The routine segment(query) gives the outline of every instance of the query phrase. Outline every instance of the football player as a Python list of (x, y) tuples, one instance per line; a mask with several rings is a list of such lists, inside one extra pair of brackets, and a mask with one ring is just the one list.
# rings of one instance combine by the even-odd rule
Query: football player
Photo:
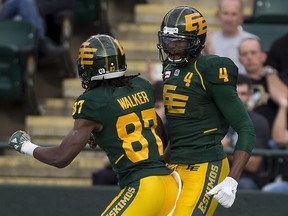
[(155, 101), (152, 85), (147, 81), (137, 76), (125, 76), (126, 69), (125, 52), (119, 41), (110, 36), (101, 34), (92, 36), (81, 45), (77, 62), (79, 75), (85, 92), (76, 100), (73, 109), (74, 126), (59, 146), (51, 147), (41, 147), (31, 142), (28, 134), (23, 131), (17, 131), (9, 138), (9, 145), (18, 151), (31, 156), (44, 163), (61, 168), (70, 164), (88, 142), (94, 148), (97, 143), (105, 151), (118, 178), (121, 191), (101, 215), (154, 216), (162, 216), (171, 215), (180, 192), (181, 182), (178, 174), (167, 167), (163, 159), (163, 142), (165, 142), (164, 129), (159, 116), (155, 112), (154, 105)]
[[(239, 177), (249, 158), (255, 142), (255, 134), (253, 125), (245, 108), (237, 95), (236, 87), (238, 72), (237, 66), (228, 58), (212, 55), (202, 56), (201, 52), (205, 45), (207, 29), (207, 24), (201, 13), (194, 8), (186, 6), (179, 6), (171, 10), (165, 15), (158, 34), (159, 42), (157, 46), (159, 50), (160, 58), (163, 63), (163, 74), (164, 84), (163, 97), (165, 105), (165, 111), (168, 122), (168, 133), (170, 140), (169, 151), (165, 151), (165, 157), (168, 161), (170, 167), (177, 171), (182, 179), (183, 187), (173, 215), (179, 216), (204, 215), (213, 215), (218, 203), (227, 208), (231, 207), (234, 201)], [(234, 153), (234, 161), (230, 169), (221, 141), (227, 132), (229, 125), (233, 127), (239, 136)]]

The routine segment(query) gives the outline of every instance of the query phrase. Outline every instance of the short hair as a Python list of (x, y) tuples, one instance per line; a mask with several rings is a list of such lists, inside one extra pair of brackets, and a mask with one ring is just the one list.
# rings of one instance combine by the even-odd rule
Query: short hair
[(239, 74), (238, 76), (237, 85), (240, 85), (247, 84), (248, 86), (249, 91), (251, 91), (252, 87), (252, 82), (250, 78), (246, 75), (242, 74)]
[(240, 45), (245, 41), (251, 40), (254, 41), (258, 42), (261, 52), (264, 52), (263, 46), (262, 42), (260, 38), (256, 36), (257, 37), (248, 37), (241, 40), (238, 47), (239, 54), (240, 52)]
[[(242, 0), (234, 0), (237, 1), (241, 4), (240, 5), (241, 9), (244, 14), (244, 6), (245, 8), (244, 1)], [(226, 1), (224, 0), (218, 0), (218, 12), (220, 10), (222, 5), (223, 1)]]

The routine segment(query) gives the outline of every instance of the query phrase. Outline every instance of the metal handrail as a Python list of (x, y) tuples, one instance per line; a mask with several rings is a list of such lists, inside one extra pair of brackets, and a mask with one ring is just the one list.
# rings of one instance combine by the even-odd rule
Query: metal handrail
[[(261, 156), (271, 158), (288, 157), (288, 149), (255, 149), (252, 151), (252, 155), (259, 156)], [(10, 148), (6, 142), (0, 141), (0, 150), (6, 150), (10, 149)], [(225, 150), (225, 151), (229, 156), (229, 154), (233, 154), (233, 150)], [(88, 145), (83, 149), (83, 150), (87, 151), (92, 150)], [(41, 146), (51, 146), (53, 145), (43, 144), (38, 144)], [(94, 150), (98, 151), (102, 151), (102, 149), (98, 147)]]

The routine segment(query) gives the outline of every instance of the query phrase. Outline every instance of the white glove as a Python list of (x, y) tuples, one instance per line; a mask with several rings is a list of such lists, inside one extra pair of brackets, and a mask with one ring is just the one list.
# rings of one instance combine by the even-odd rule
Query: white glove
[(21, 153), (26, 154), (33, 156), (33, 152), (35, 148), (39, 147), (39, 146), (32, 143), (31, 143), (30, 139), (31, 139), (29, 134), (28, 134), (24, 131), (19, 130), (15, 132), (14, 132), (10, 138), (9, 137), (8, 145), (16, 150)]
[(214, 195), (214, 197), (222, 206), (226, 208), (230, 208), (233, 204), (235, 199), (237, 190), (238, 182), (231, 177), (226, 177), (221, 183), (217, 185), (208, 192), (207, 193), (209, 196)]

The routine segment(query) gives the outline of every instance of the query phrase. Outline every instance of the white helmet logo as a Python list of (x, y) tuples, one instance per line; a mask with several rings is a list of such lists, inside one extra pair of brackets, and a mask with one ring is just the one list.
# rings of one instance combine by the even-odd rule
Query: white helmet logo
[(103, 68), (99, 68), (101, 69), (98, 69), (98, 73), (101, 74), (105, 74), (106, 72), (107, 71)]

